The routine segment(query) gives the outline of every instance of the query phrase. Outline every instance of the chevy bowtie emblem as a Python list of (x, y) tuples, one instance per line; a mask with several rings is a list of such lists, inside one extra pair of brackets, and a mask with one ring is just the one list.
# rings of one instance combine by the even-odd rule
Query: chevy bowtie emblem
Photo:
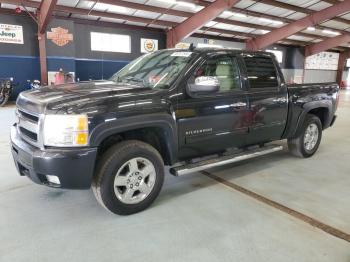
[(60, 27), (56, 27), (58, 28), (51, 28), (51, 32), (47, 32), (47, 38), (57, 45), (60, 46), (64, 46), (70, 42), (71, 41), (73, 41), (73, 34), (68, 33), (68, 30)]

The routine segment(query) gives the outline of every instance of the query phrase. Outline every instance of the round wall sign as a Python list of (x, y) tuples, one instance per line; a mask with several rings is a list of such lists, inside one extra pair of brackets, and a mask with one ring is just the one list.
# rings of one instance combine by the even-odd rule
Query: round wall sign
[(153, 40), (147, 39), (148, 40), (144, 41), (144, 49), (148, 52), (153, 52), (155, 49), (155, 44)]

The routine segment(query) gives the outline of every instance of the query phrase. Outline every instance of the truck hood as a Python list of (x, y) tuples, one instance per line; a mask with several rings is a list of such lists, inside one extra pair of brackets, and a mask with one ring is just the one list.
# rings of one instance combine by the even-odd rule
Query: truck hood
[(135, 100), (136, 97), (143, 97), (151, 95), (159, 91), (151, 88), (147, 88), (140, 85), (136, 85), (124, 83), (118, 83), (111, 81), (96, 81), (94, 82), (88, 82), (67, 84), (55, 86), (49, 86), (23, 92), (18, 96), (17, 103), (18, 107), (28, 111), (40, 114), (48, 111), (52, 111), (56, 112), (60, 110), (66, 111), (67, 108), (85, 107), (88, 105), (95, 104), (99, 101), (103, 100), (105, 102), (111, 99), (126, 100)]

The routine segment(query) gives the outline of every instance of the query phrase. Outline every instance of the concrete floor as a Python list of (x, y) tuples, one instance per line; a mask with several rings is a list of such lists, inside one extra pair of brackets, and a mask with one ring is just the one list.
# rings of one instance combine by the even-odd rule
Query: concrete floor
[[(177, 178), (168, 175), (160, 196), (151, 208), (141, 213), (126, 217), (116, 216), (106, 211), (97, 204), (91, 191), (70, 191), (53, 189), (32, 184), (28, 179), (18, 176), (11, 159), (9, 144), (9, 128), (14, 119), (14, 106), (0, 108), (0, 261), (112, 261), (209, 261), (276, 261), (280, 262), (297, 261), (330, 261), (335, 262), (350, 261), (350, 243), (332, 236), (293, 217), (253, 199), (200, 174), (195, 174)], [(340, 106), (338, 112), (339, 117), (334, 127), (326, 131), (318, 153), (312, 159), (300, 159), (292, 157), (287, 151), (238, 164), (215, 169), (210, 172), (348, 233), (350, 232), (350, 92), (342, 92)]]

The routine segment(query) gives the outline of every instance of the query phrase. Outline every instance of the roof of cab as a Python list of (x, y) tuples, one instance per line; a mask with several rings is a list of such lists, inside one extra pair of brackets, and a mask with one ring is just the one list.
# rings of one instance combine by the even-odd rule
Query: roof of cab
[(265, 55), (272, 56), (273, 54), (269, 52), (261, 51), (253, 51), (238, 49), (228, 48), (208, 47), (203, 47), (197, 48), (199, 47), (195, 47), (192, 49), (176, 49), (178, 48), (170, 49), (167, 50), (175, 50), (180, 52), (184, 52), (188, 51), (202, 54), (206, 54), (224, 52), (236, 53), (238, 54)]

